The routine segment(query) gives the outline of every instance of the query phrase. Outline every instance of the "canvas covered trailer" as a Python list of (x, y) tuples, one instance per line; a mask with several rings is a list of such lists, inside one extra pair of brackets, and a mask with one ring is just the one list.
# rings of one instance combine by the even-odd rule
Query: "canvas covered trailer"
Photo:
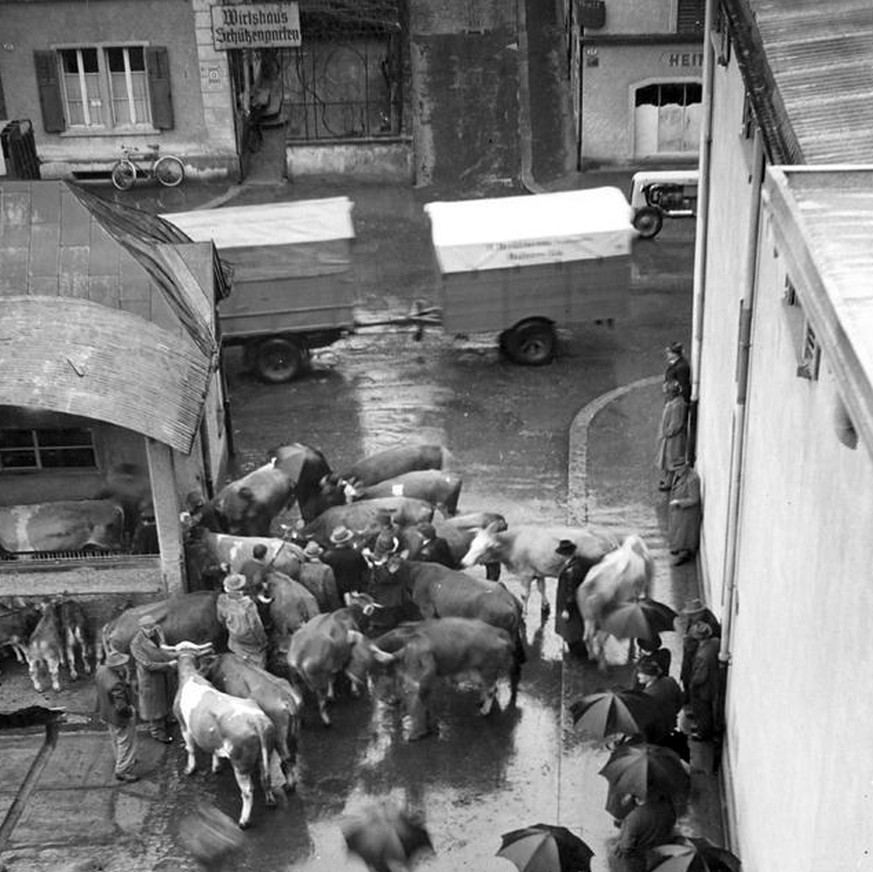
[(355, 234), (351, 215), (353, 204), (345, 197), (230, 207), (161, 215), (195, 241), (213, 241), (222, 261), (231, 268), (231, 294), (218, 305), (223, 345), (243, 345), (247, 366), (269, 382), (283, 382), (295, 377), (308, 365), (310, 349), (326, 346), (354, 330), (353, 304), (352, 249)]
[(499, 332), (501, 349), (514, 361), (535, 366), (552, 360), (556, 345), (555, 326), (590, 321), (609, 322), (628, 313), (631, 246), (637, 234), (632, 224), (632, 210), (623, 192), (614, 186), (587, 190), (426, 204), (437, 266), (442, 326), (452, 333)]

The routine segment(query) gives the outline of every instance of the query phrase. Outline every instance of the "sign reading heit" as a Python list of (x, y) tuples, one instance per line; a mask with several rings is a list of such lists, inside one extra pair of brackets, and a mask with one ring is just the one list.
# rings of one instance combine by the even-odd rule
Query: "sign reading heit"
[(297, 2), (296, 3), (266, 4), (219, 6), (211, 6), (213, 43), (215, 50), (268, 47), (296, 47), (301, 45), (301, 35), (299, 19), (299, 8)]

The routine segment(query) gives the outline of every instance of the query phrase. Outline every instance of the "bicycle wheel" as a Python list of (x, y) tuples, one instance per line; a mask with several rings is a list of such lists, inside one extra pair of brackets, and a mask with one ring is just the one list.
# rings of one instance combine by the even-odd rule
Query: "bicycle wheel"
[(155, 176), (161, 185), (168, 187), (176, 187), (184, 180), (184, 167), (180, 159), (171, 155), (166, 155), (159, 158), (154, 166), (154, 172)]
[(115, 188), (119, 190), (128, 190), (134, 185), (137, 175), (137, 170), (134, 164), (128, 159), (120, 159), (113, 167), (111, 173), (111, 180)]

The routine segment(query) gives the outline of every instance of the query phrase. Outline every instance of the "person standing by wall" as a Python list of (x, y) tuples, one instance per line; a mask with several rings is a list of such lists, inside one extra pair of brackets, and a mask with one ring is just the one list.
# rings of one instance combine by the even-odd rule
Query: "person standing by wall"
[(676, 381), (680, 386), (682, 398), (686, 404), (690, 404), (691, 398), (691, 377), (690, 366), (684, 355), (684, 349), (682, 344), (678, 342), (672, 342), (666, 347), (665, 352), (667, 360), (667, 366), (665, 372), (665, 381)]
[(713, 638), (719, 639), (721, 634), (721, 627), (716, 617), (702, 602), (698, 597), (687, 602), (680, 614), (683, 620), (685, 629), (683, 636), (683, 648), (680, 672), (680, 681), (683, 688), (685, 704), (689, 704), (689, 693), (694, 657), (699, 641), (690, 633), (691, 626), (698, 621), (702, 621), (708, 624), (712, 630)]
[(127, 673), (130, 656), (114, 650), (109, 652), (104, 663), (98, 666), (95, 675), (98, 715), (107, 725), (112, 741), (115, 760), (114, 775), (115, 779), (122, 782), (132, 783), (138, 781), (140, 777), (133, 772), (136, 761), (137, 748), (136, 713), (133, 703), (133, 692), (128, 680)]
[(673, 565), (681, 565), (693, 559), (699, 549), (701, 517), (701, 497), (700, 478), (687, 462), (684, 460), (673, 468), (673, 479), (670, 492), (669, 509), (668, 538), (671, 554), (677, 555)]
[(168, 730), (168, 719), (172, 710), (176, 684), (176, 659), (162, 650), (160, 646), (167, 644), (162, 630), (151, 615), (143, 615), (139, 621), (139, 628), (130, 643), (130, 652), (136, 664), (138, 708), (140, 718), (148, 723), (150, 736), (160, 742), (167, 744), (173, 742)]
[(678, 382), (672, 380), (664, 383), (663, 389), (665, 401), (660, 423), (656, 464), (661, 474), (658, 488), (662, 491), (669, 491), (672, 484), (674, 467), (686, 459), (686, 405), (681, 395), (681, 390)]
[(655, 659), (648, 657), (641, 660), (636, 667), (639, 688), (642, 693), (651, 698), (657, 709), (657, 717), (645, 731), (646, 741), (661, 745), (667, 744), (677, 724), (677, 719), (683, 704), (683, 695), (680, 686), (672, 677), (664, 674)]
[(224, 592), (217, 598), (216, 609), (217, 618), (228, 630), (228, 647), (232, 653), (261, 668), (266, 668), (267, 646), (267, 636), (255, 604), (244, 592), (246, 580), (242, 574), (233, 573), (224, 578)]
[(700, 741), (710, 741), (716, 738), (721, 728), (721, 720), (719, 708), (720, 698), (719, 640), (713, 637), (711, 626), (703, 621), (697, 621), (690, 626), (688, 634), (697, 641), (692, 663), (688, 690), (689, 704), (694, 723), (691, 738)]

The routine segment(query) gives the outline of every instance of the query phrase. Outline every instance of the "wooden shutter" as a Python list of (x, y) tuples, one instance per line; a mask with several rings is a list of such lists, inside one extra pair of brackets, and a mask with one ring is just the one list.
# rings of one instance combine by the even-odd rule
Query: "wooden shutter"
[(174, 128), (174, 117), (171, 91), (168, 52), (166, 47), (151, 46), (146, 49), (146, 57), (152, 113), (152, 123), (155, 128), (165, 130)]
[(39, 98), (42, 113), (43, 127), (46, 133), (57, 133), (65, 130), (65, 123), (63, 102), (59, 77), (58, 57), (54, 51), (35, 51), (34, 56)]
[(677, 33), (688, 34), (703, 33), (705, 11), (705, 4), (704, 0), (679, 0), (677, 11)]

